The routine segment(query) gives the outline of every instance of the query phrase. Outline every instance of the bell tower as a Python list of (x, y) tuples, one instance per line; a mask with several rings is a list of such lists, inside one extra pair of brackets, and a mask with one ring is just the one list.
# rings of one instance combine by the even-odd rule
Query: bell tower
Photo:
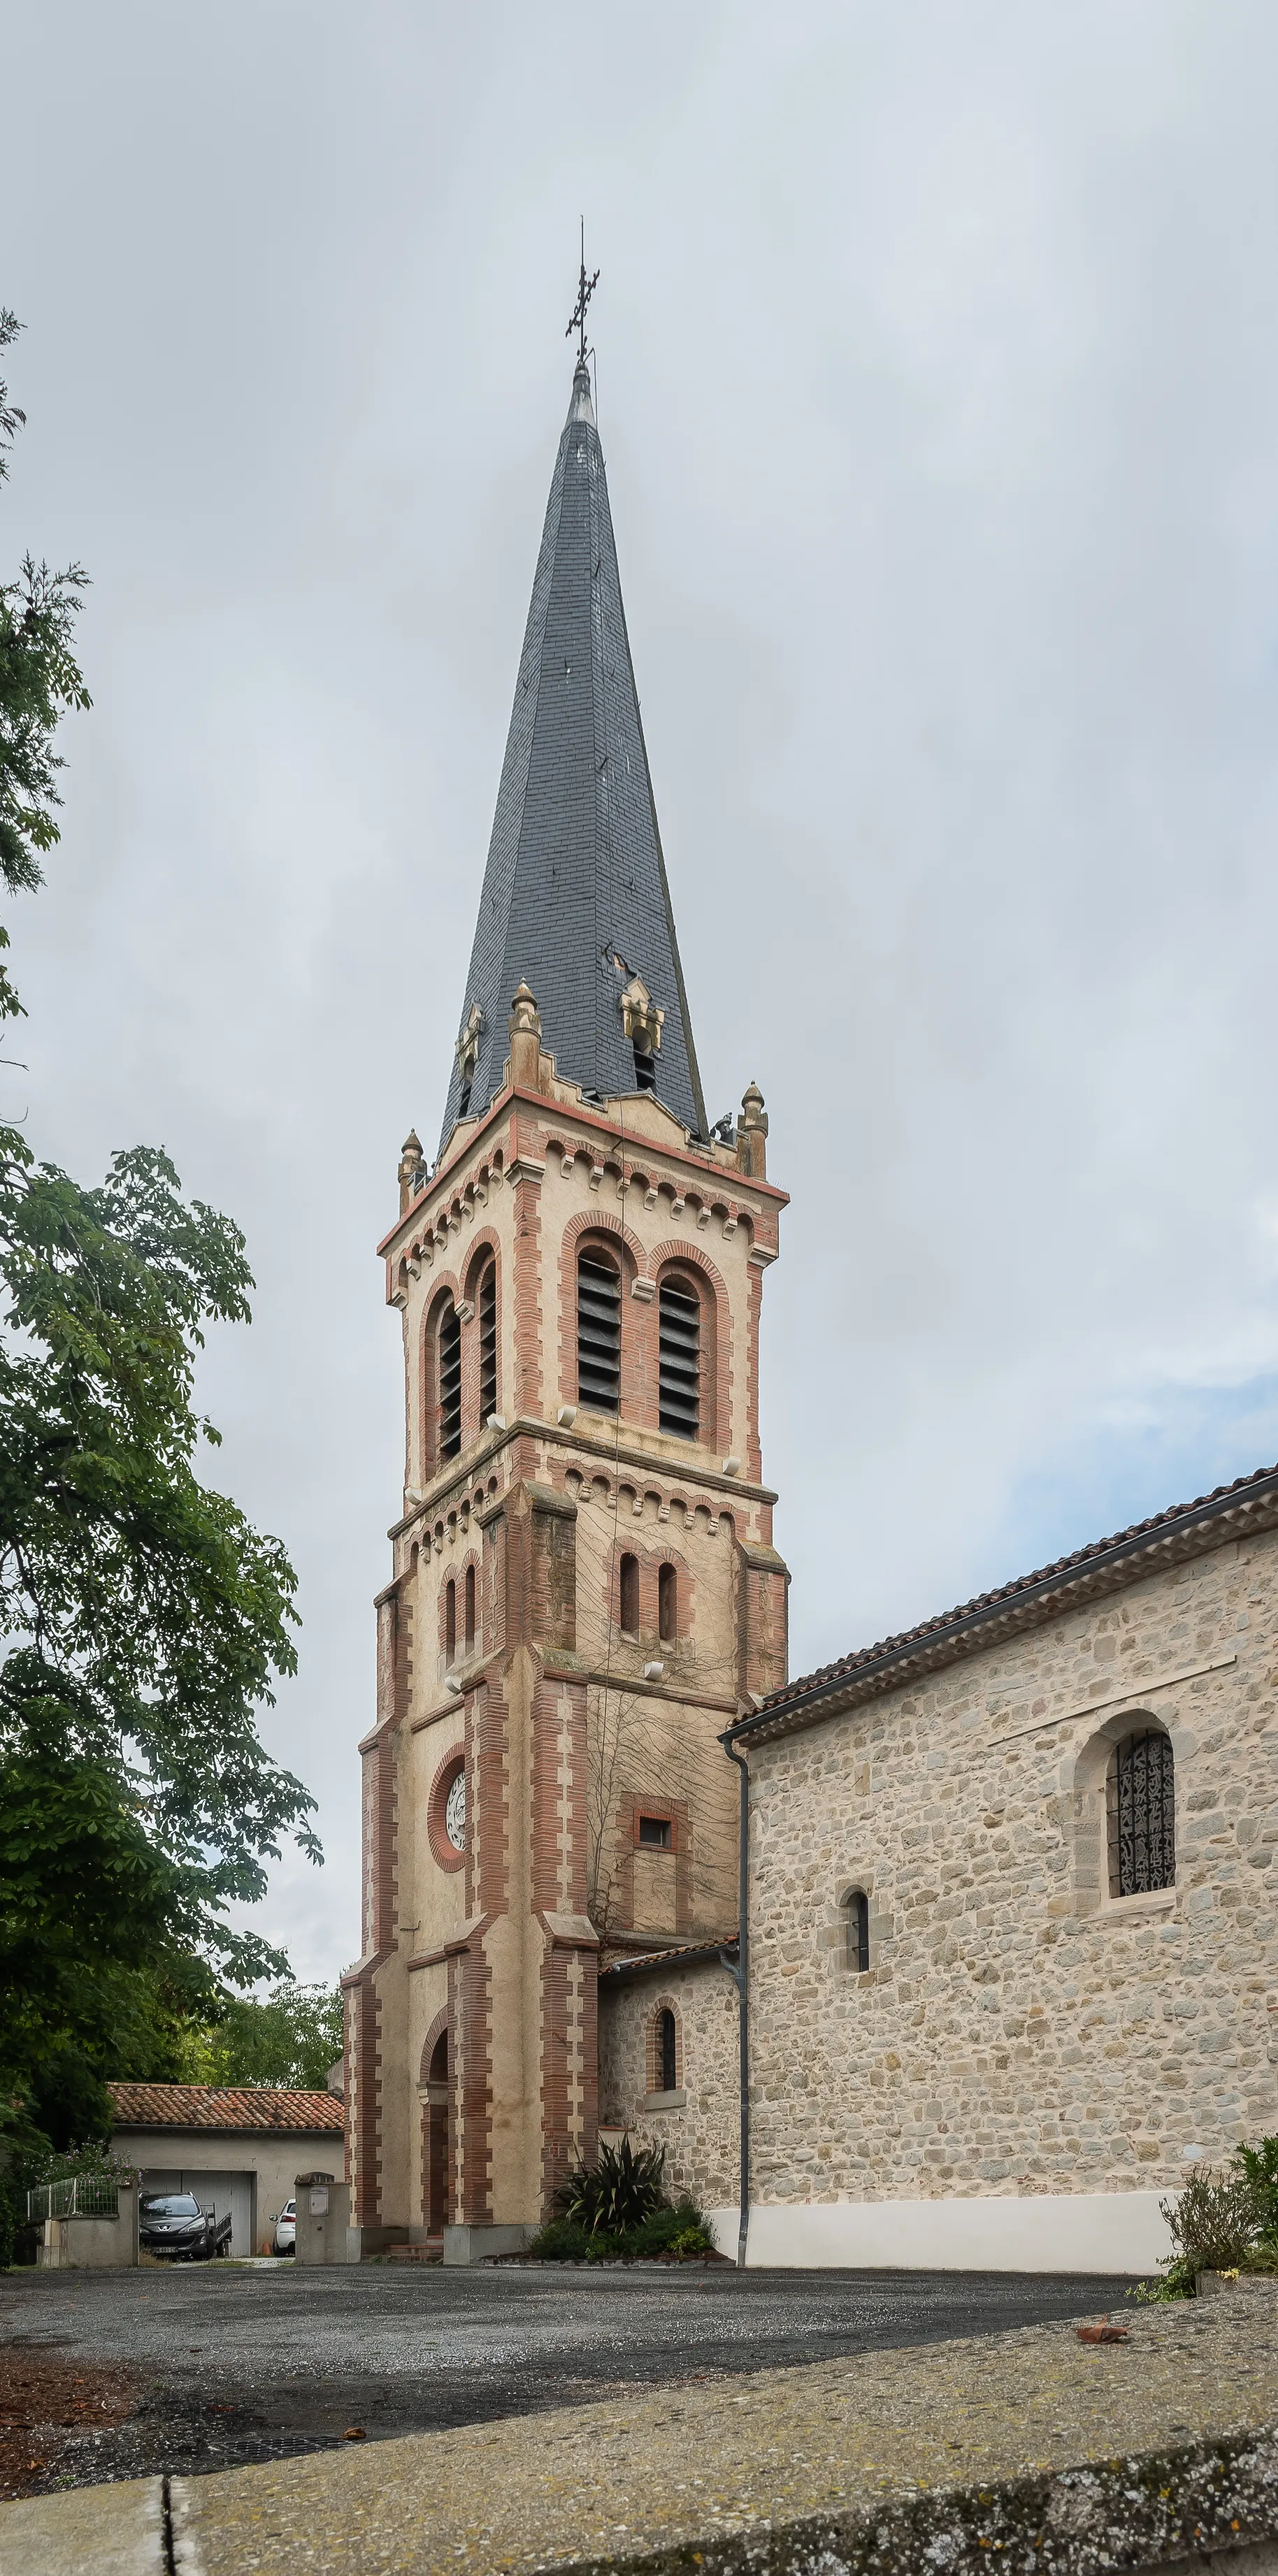
[(786, 1677), (786, 1569), (774, 1550), (758, 1433), (759, 1306), (785, 1196), (767, 1180), (763, 1096), (751, 1082), (738, 1121), (707, 1125), (631, 662), (605, 476), (583, 347), (551, 483), (437, 1161), (409, 1133), (399, 1167), (399, 1213), (380, 1247), (405, 1346), (405, 1483), (378, 1620), (376, 1720), (363, 1742), (363, 1953), (347, 1977), (347, 2103), (354, 2248), (441, 2240), (445, 2261), (468, 2261), (525, 2243), (572, 2165), (596, 2149), (596, 1978), (600, 1959), (723, 1939), (735, 1930), (737, 1803), (718, 1734)]

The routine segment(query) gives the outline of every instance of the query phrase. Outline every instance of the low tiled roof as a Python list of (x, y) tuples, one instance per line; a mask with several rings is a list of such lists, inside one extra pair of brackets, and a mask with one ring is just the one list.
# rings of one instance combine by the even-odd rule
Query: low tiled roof
[(720, 1960), (722, 1952), (726, 1950), (735, 1956), (737, 1937), (735, 1931), (721, 1942), (717, 1941), (688, 1945), (617, 1959), (599, 1971), (599, 1979), (621, 1979), (694, 1963)]
[(1155, 1515), (904, 1632), (857, 1651), (784, 1686), (728, 1732), (733, 1736), (766, 1737), (834, 1712), (834, 1708), (894, 1687), (913, 1673), (934, 1670), (1040, 1622), (1082, 1599), (1101, 1595), (1246, 1532), (1274, 1526), (1278, 1519), (1278, 1467), (1260, 1469), (1191, 1502)]
[(162, 2083), (114, 2082), (108, 2085), (118, 2127), (225, 2132), (279, 2132), (304, 2131), (340, 2134), (345, 2124), (342, 2099), (330, 2093), (280, 2088), (226, 2088)]

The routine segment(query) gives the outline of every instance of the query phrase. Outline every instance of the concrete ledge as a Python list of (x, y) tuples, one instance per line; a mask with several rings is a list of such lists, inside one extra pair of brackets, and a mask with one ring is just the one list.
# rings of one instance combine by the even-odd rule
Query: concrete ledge
[(445, 2265), (472, 2265), (491, 2257), (524, 2251), (537, 2232), (537, 2222), (494, 2225), (446, 2224), (443, 2233), (443, 2261)]
[[(1185, 2576), (1278, 2576), (1278, 2283), (1266, 2281), (1201, 2302), (1126, 2312), (1127, 2341), (1083, 2345), (1069, 2323), (653, 2391), (592, 2405), (172, 2482), (171, 2540), (177, 2576), (457, 2576), (736, 2576), (989, 2576), (1101, 2576), (1101, 2570), (1177, 2570)], [(143, 2491), (114, 2488), (0, 2509), (0, 2576), (150, 2576), (157, 2558), (110, 2556), (124, 2502)]]
[(1215, 2576), (1261, 2576), (1267, 2560), (1238, 2556), (1278, 2542), (1278, 2283), (1200, 2303), (1127, 2312), (1128, 2342), (1083, 2346), (1069, 2323), (627, 2396), (626, 2400), (331, 2453), (174, 2484), (174, 2533), (178, 2576), (358, 2576), (382, 2568), (401, 2576), (535, 2576), (535, 2570), (632, 2576), (957, 2576), (999, 2566), (1021, 2576), (1074, 2576), (1212, 2562)]
[(96, 2487), (0, 2506), (0, 2576), (166, 2576), (169, 2565), (161, 2480), (157, 2478)]
[[(1123, 2192), (757, 2205), (749, 2213), (748, 2267), (867, 2268), (976, 2271), (1147, 2274), (1174, 2251), (1156, 2190)], [(709, 2212), (715, 2248), (735, 2257), (739, 2214), (734, 2206)]]

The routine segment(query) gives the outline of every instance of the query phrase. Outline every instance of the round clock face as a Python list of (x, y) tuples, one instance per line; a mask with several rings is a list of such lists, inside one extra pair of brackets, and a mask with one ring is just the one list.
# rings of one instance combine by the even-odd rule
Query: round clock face
[(448, 1791), (444, 1813), (445, 1832), (455, 1849), (464, 1851), (466, 1846), (467, 1802), (465, 1771), (458, 1772)]

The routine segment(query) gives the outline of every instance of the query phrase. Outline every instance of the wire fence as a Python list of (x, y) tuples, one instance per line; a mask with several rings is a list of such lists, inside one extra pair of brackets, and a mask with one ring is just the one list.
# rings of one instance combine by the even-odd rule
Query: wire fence
[(118, 2213), (118, 2186), (115, 2180), (100, 2176), (79, 2176), (49, 2183), (31, 2190), (27, 2197), (28, 2221), (38, 2221), (68, 2217), (116, 2217)]

